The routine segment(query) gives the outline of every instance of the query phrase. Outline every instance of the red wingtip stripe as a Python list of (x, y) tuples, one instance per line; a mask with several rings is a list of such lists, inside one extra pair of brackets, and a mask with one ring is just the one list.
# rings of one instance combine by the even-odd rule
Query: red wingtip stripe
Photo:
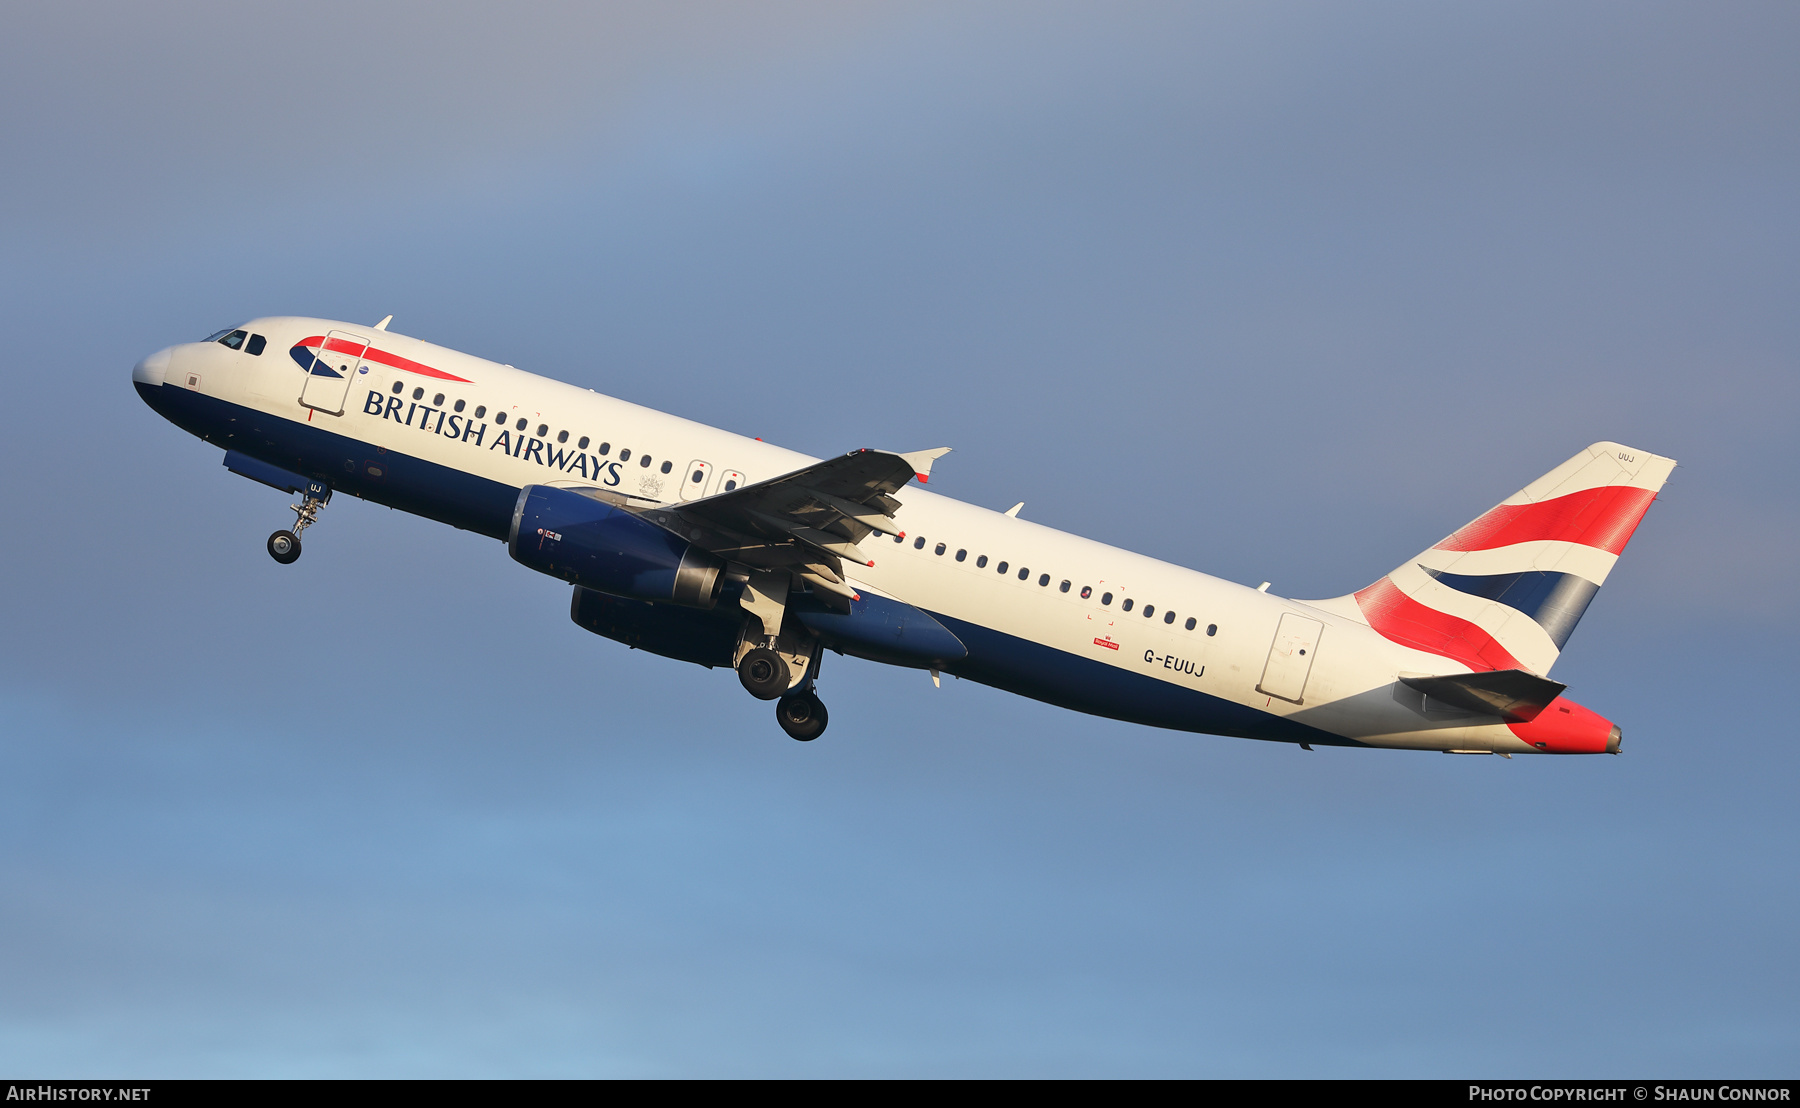
[(928, 474), (922, 473), (916, 473), (915, 476), (920, 483), (928, 483)]
[(429, 377), (463, 383), (473, 383), (466, 379), (370, 346), (364, 351), (354, 343), (343, 339), (332, 339), (327, 343), (325, 336), (312, 336), (301, 341), (297, 346), (316, 347), (334, 352), (362, 356), (365, 360)]
[(1533, 504), (1497, 506), (1439, 543), (1436, 548), (1451, 551), (1486, 550), (1530, 541), (1551, 540), (1574, 542), (1620, 555), (1656, 495), (1650, 490), (1626, 486), (1601, 486)]
[(1477, 671), (1525, 668), (1487, 632), (1475, 623), (1431, 608), (1407, 596), (1387, 577), (1354, 594), (1357, 604), (1372, 628), (1391, 641), (1455, 660)]

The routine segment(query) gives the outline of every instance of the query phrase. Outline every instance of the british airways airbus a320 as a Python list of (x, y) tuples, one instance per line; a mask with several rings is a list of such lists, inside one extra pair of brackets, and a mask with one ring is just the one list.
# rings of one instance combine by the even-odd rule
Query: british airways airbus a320
[(1597, 442), (1368, 587), (1334, 599), (1295, 601), (1250, 588), (918, 489), (945, 448), (902, 453), (862, 448), (824, 461), (387, 331), (326, 320), (275, 316), (157, 352), (134, 367), (135, 388), (149, 406), (179, 427), (222, 449), (230, 471), (301, 497), (295, 523), (267, 540), (274, 560), (290, 564), (332, 493), (346, 493), (504, 541), (514, 561), (573, 584), (572, 619), (593, 633), (677, 660), (733, 669), (752, 696), (776, 702), (779, 725), (799, 741), (819, 737), (828, 717), (815, 690), (825, 650), (960, 677), (1080, 711), (1157, 727), (1283, 742), (1502, 754), (1619, 752), (1621, 728), (1568, 698), (1547, 673), (1676, 463), (1614, 442)]

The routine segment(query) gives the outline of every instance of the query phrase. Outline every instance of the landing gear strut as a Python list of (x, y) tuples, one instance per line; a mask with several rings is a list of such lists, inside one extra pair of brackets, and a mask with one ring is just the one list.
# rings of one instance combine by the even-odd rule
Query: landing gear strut
[(317, 521), (319, 511), (329, 499), (329, 490), (325, 490), (323, 498), (313, 494), (320, 486), (314, 485), (304, 493), (302, 504), (289, 506), (296, 514), (296, 521), (291, 530), (279, 530), (271, 534), (267, 541), (267, 549), (271, 557), (280, 564), (291, 564), (299, 558), (302, 550), (300, 536), (310, 526)]
[[(736, 672), (744, 688), (759, 699), (777, 701), (776, 714), (781, 728), (795, 740), (807, 742), (817, 738), (826, 729), (828, 713), (814, 690), (824, 651), (818, 639), (799, 625), (783, 621), (792, 579), (788, 571), (751, 569), (743, 572), (744, 587), (738, 602), (747, 615), (737, 648)], [(798, 683), (794, 679), (796, 672), (804, 673)]]

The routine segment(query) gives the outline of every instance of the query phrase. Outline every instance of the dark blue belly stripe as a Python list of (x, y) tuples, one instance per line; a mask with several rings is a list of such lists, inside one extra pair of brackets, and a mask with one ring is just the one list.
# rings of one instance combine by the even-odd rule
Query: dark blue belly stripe
[(1250, 707), (1038, 643), (938, 613), (931, 613), (968, 647), (968, 658), (944, 667), (946, 673), (1079, 712), (1162, 728), (1234, 737), (1335, 746), (1361, 746), (1365, 744)]
[[(276, 416), (174, 386), (137, 384), (137, 390), (151, 408), (196, 437), (299, 474), (325, 481), (335, 490), (505, 541), (520, 488), (343, 436), (322, 426)], [(932, 612), (968, 649), (967, 657), (944, 667), (945, 673), (1062, 707), (1133, 723), (1197, 733), (1318, 745), (1360, 746), (1364, 744), (1250, 707), (951, 617)]]
[[(505, 541), (520, 489), (402, 453), (377, 447), (319, 426), (273, 415), (171, 385), (156, 386), (139, 383), (135, 387), (149, 406), (181, 428), (217, 446), (238, 451), (265, 462), (322, 481), (337, 491)], [(335, 421), (338, 417), (320, 415), (318, 419)]]

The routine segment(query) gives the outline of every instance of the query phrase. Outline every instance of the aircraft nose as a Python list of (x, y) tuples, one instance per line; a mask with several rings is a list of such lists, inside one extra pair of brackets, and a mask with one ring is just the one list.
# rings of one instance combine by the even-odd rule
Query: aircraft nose
[(134, 366), (132, 375), (134, 384), (160, 386), (164, 383), (167, 370), (170, 363), (173, 347), (159, 351), (144, 358)]

